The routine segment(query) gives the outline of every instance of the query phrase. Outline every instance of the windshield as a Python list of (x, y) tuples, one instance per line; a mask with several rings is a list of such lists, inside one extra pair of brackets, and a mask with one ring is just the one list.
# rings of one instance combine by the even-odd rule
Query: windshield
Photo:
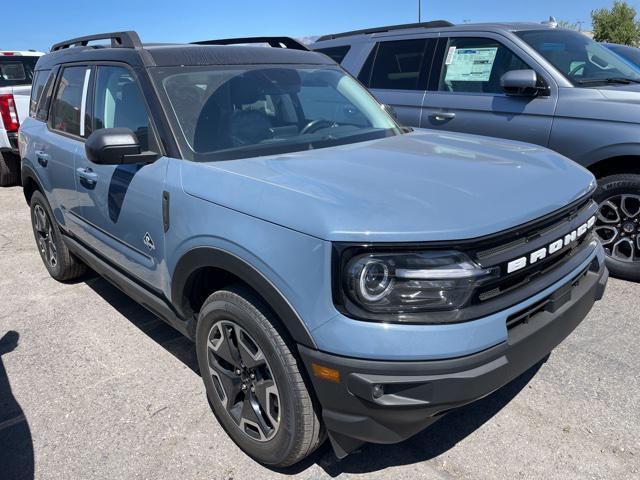
[(39, 57), (35, 56), (15, 56), (0, 56), (0, 87), (24, 85), (31, 85), (33, 78), (33, 71)]
[(546, 29), (538, 31), (526, 31), (516, 32), (518, 36), (542, 55), (570, 81), (576, 86), (590, 86), (607, 83), (621, 83), (640, 82), (640, 72), (628, 64), (616, 54), (579, 32), (561, 29), (557, 30)]
[(611, 44), (607, 45), (607, 49), (608, 48), (629, 62), (633, 66), (637, 68), (640, 67), (640, 49), (633, 47), (621, 45), (612, 45)]
[(168, 98), (187, 149), (182, 152), (193, 160), (204, 161), (259, 156), (319, 148), (380, 138), (401, 133), (400, 128), (363, 87), (340, 69), (333, 67), (312, 68), (284, 66), (245, 66), (216, 68), (218, 67), (175, 67), (154, 69), (153, 74)]

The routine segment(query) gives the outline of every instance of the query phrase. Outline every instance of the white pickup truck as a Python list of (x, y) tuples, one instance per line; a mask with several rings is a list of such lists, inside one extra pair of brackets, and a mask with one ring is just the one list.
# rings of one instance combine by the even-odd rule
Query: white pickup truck
[(0, 51), (0, 186), (15, 184), (19, 180), (20, 160), (18, 149), (18, 131), (20, 124), (29, 114), (31, 90), (35, 65), (39, 57), (45, 53), (33, 51)]

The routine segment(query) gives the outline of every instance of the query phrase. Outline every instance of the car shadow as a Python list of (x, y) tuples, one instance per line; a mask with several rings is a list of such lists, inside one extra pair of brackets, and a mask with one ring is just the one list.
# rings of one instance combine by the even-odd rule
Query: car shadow
[(92, 272), (81, 279), (95, 292), (138, 328), (194, 372), (199, 374), (197, 358), (193, 342), (188, 339), (175, 329), (129, 297), (117, 288), (101, 277)]
[[(411, 438), (399, 444), (387, 445), (366, 444), (359, 450), (341, 460), (336, 458), (328, 440), (314, 453), (296, 465), (286, 468), (270, 468), (276, 472), (287, 475), (298, 475), (316, 464), (332, 477), (336, 477), (344, 473), (351, 474), (376, 472), (394, 466), (408, 465), (430, 460), (448, 451), (487, 422), (508, 404), (532, 379), (548, 357), (545, 358), (508, 384), (484, 398), (468, 405), (452, 411), (424, 430)], [(82, 279), (87, 285), (143, 332), (199, 375), (197, 359), (193, 343), (172, 327), (161, 320), (101, 277), (93, 275)]]
[(14, 331), (8, 331), (0, 339), (0, 467), (1, 471), (0, 477), (9, 479), (22, 480), (30, 480), (34, 478), (34, 448), (29, 424), (21, 407), (13, 395), (6, 368), (2, 357), (6, 354), (11, 352), (18, 347), (19, 333)]
[(299, 464), (285, 469), (277, 469), (279, 473), (292, 475), (300, 473), (315, 464), (319, 465), (330, 477), (336, 477), (344, 473), (351, 474), (369, 473), (383, 470), (390, 467), (415, 464), (433, 459), (448, 451), (487, 422), (511, 401), (531, 380), (546, 360), (546, 358), (508, 384), (486, 397), (473, 403), (450, 412), (420, 433), (401, 443), (389, 445), (366, 444), (359, 450), (341, 460), (337, 459), (333, 453), (328, 441), (311, 456)]

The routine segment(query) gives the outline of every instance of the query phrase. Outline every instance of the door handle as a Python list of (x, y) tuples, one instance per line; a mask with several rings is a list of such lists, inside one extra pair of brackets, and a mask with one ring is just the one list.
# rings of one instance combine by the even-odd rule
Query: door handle
[(46, 167), (48, 163), (49, 159), (49, 155), (42, 151), (37, 151), (36, 153), (36, 157), (38, 162), (42, 167)]
[(78, 177), (88, 185), (93, 187), (97, 183), (98, 175), (90, 168), (78, 168), (77, 173)]
[(451, 120), (455, 118), (456, 114), (457, 113), (451, 112), (438, 112), (430, 115), (433, 118), (438, 121), (440, 121)]

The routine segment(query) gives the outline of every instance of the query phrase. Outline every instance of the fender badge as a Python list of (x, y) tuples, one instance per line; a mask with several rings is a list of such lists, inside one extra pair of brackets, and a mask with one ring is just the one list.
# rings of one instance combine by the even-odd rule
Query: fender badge
[(143, 241), (146, 246), (147, 246), (149, 250), (155, 250), (155, 245), (153, 240), (149, 233), (147, 232), (144, 236)]

